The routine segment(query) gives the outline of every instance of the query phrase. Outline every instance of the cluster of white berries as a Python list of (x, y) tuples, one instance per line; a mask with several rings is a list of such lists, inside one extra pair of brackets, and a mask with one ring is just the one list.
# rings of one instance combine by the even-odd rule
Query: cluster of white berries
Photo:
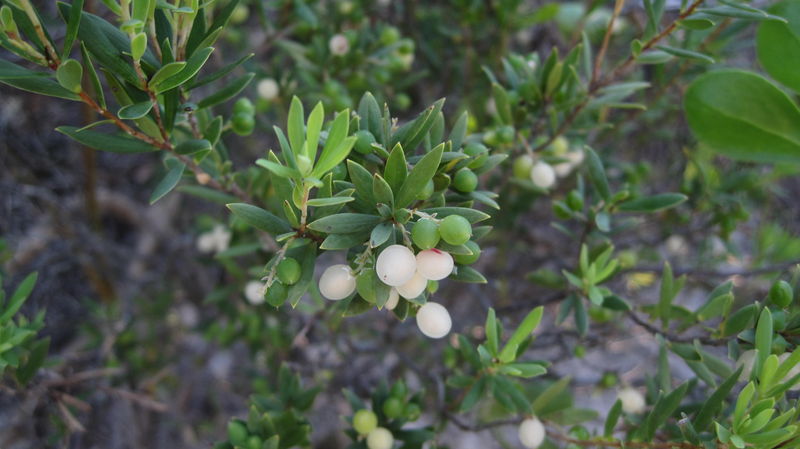
[(644, 397), (640, 391), (631, 387), (625, 387), (618, 391), (618, 399), (620, 400), (623, 412), (630, 414), (639, 414), (645, 411), (646, 402)]
[(347, 54), (349, 51), (350, 45), (348, 40), (346, 36), (342, 34), (336, 34), (330, 38), (328, 45), (329, 46), (329, 50), (333, 55), (340, 56)]
[(217, 253), (228, 249), (231, 238), (231, 233), (223, 224), (217, 224), (211, 231), (201, 234), (198, 238), (196, 244), (199, 251), (203, 253)]
[[(454, 259), (449, 253), (436, 249), (423, 250), (415, 255), (408, 247), (396, 244), (389, 246), (378, 255), (375, 266), (375, 271), (379, 279), (385, 284), (391, 287), (389, 297), (385, 305), (387, 309), (393, 310), (399, 302), (399, 298), (414, 299), (422, 294), (430, 281), (437, 281), (445, 278), (451, 274), (454, 268)], [(319, 291), (328, 300), (340, 300), (348, 297), (356, 291), (356, 279), (350, 267), (344, 264), (337, 264), (329, 267), (324, 271), (319, 281)], [(418, 310), (416, 320), (421, 332), (430, 338), (441, 338), (448, 334), (452, 326), (451, 318), (446, 308), (436, 303), (428, 302)]]
[(536, 449), (543, 443), (546, 435), (546, 430), (542, 422), (537, 417), (533, 417), (523, 420), (519, 427), (518, 432), (519, 439), (523, 446), (530, 449)]

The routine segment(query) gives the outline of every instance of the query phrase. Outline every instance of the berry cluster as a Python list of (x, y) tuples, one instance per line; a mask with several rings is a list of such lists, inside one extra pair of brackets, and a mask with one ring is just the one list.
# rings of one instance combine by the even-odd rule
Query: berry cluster
[(549, 157), (559, 161), (552, 165), (541, 158), (537, 160), (529, 155), (524, 155), (517, 157), (514, 161), (512, 170), (515, 177), (519, 179), (529, 179), (536, 187), (544, 189), (552, 188), (555, 184), (558, 177), (567, 177), (574, 169), (582, 164), (584, 159), (584, 154), (582, 150), (570, 150), (569, 143), (566, 138), (559, 136), (548, 147), (546, 151)]
[(230, 127), (237, 135), (246, 136), (253, 132), (255, 125), (255, 107), (251, 101), (245, 97), (241, 97), (235, 103), (233, 109), (233, 114), (230, 120)]

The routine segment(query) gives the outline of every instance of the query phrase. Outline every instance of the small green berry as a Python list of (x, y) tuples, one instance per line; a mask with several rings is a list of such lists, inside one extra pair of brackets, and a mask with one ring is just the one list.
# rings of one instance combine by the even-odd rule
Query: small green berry
[(252, 133), (255, 126), (255, 121), (252, 113), (247, 113), (241, 112), (233, 115), (231, 119), (231, 127), (234, 132), (239, 135), (244, 136), (248, 135)]
[(396, 27), (392, 26), (388, 26), (382, 29), (380, 36), (380, 42), (384, 45), (390, 45), (398, 41), (401, 36), (399, 31)]
[(242, 97), (237, 100), (234, 104), (233, 109), (233, 113), (236, 114), (241, 113), (245, 113), (251, 115), (255, 113), (255, 108), (252, 102), (246, 97)]
[(391, 397), (383, 402), (382, 409), (385, 416), (390, 419), (394, 419), (398, 418), (403, 415), (404, 407), (403, 402), (399, 398)]
[(455, 175), (453, 181), (453, 186), (455, 189), (464, 193), (468, 193), (474, 191), (478, 183), (478, 179), (476, 174), (467, 168), (461, 168)]
[(554, 154), (558, 156), (566, 154), (569, 149), (569, 141), (563, 136), (557, 136), (553, 141), (548, 147)]
[(267, 303), (275, 307), (279, 307), (283, 304), (287, 297), (288, 291), (287, 287), (284, 284), (277, 280), (274, 280), (272, 284), (267, 290), (265, 294), (265, 299)]
[(356, 412), (353, 417), (353, 429), (361, 435), (367, 435), (378, 426), (378, 420), (376, 414), (370, 410), (366, 409), (363, 409)]
[(375, 137), (369, 131), (365, 130), (359, 130), (355, 135), (357, 139), (354, 147), (359, 153), (364, 154), (369, 154), (373, 152), (372, 144), (376, 142)]
[(501, 142), (505, 144), (510, 144), (514, 142), (515, 136), (515, 131), (513, 127), (508, 125), (501, 127), (498, 131), (498, 137)]
[(290, 285), (294, 285), (299, 280), (301, 273), (301, 268), (299, 262), (293, 258), (287, 257), (280, 262), (277, 267), (277, 277), (283, 284)]
[(337, 165), (332, 169), (333, 179), (334, 180), (343, 180), (346, 178), (347, 174), (347, 169), (344, 163), (341, 163)]
[(459, 215), (449, 215), (440, 222), (439, 231), (441, 236), (444, 241), (452, 245), (461, 245), (466, 243), (470, 238), (472, 234), (472, 230), (471, 225), (467, 219)]
[(787, 307), (791, 304), (793, 297), (793, 290), (790, 284), (783, 280), (779, 280), (773, 284), (769, 292), (768, 297), (771, 302), (777, 306), (783, 308)]
[(419, 418), (421, 414), (421, 410), (418, 405), (413, 403), (408, 403), (405, 408), (404, 413), (406, 417), (409, 421), (415, 421)]
[(412, 228), (411, 235), (412, 240), (420, 249), (425, 250), (433, 248), (438, 244), (440, 237), (439, 226), (432, 220), (424, 218), (417, 221)]
[(523, 155), (516, 158), (513, 163), (512, 170), (514, 177), (525, 180), (529, 179), (531, 170), (534, 164), (534, 160), (530, 156), (526, 155)]
[(233, 445), (242, 446), (246, 444), (248, 437), (248, 431), (245, 424), (239, 420), (233, 420), (228, 423), (228, 439)]
[(259, 436), (256, 435), (252, 435), (248, 438), (247, 443), (247, 449), (262, 449), (263, 441)]
[(476, 262), (480, 256), (481, 252), (479, 245), (475, 242), (470, 240), (464, 244), (472, 251), (473, 255), (454, 255), (454, 260), (458, 263), (462, 265), (468, 265), (472, 264)]

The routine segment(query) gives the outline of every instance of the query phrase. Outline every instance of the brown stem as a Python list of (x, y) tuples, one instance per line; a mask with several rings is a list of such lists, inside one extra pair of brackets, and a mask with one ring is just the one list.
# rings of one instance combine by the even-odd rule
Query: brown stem
[(595, 62), (590, 83), (590, 89), (596, 82), (600, 76), (600, 72), (605, 55), (609, 45), (615, 22), (624, 6), (626, 0), (616, 0), (614, 9), (603, 38), (602, 44), (598, 52)]

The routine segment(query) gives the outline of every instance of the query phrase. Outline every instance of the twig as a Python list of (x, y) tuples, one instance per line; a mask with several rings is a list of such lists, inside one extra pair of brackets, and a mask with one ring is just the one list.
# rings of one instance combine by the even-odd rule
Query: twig
[(691, 344), (696, 340), (703, 344), (711, 346), (724, 346), (728, 344), (728, 340), (715, 338), (706, 336), (686, 337), (676, 335), (669, 332), (668, 330), (662, 329), (652, 324), (638, 316), (634, 311), (630, 310), (626, 313), (635, 323), (644, 328), (653, 334), (659, 334), (669, 341), (677, 343), (684, 343)]
[[(781, 272), (799, 264), (800, 266), (800, 258), (789, 261), (756, 268), (736, 268), (724, 270), (714, 270), (695, 267), (673, 267), (673, 273), (676, 275), (683, 275), (711, 277), (724, 277), (739, 276), (743, 277), (756, 276), (770, 273)], [(621, 270), (620, 273), (643, 272), (661, 273), (664, 266), (647, 266), (638, 266)]]

